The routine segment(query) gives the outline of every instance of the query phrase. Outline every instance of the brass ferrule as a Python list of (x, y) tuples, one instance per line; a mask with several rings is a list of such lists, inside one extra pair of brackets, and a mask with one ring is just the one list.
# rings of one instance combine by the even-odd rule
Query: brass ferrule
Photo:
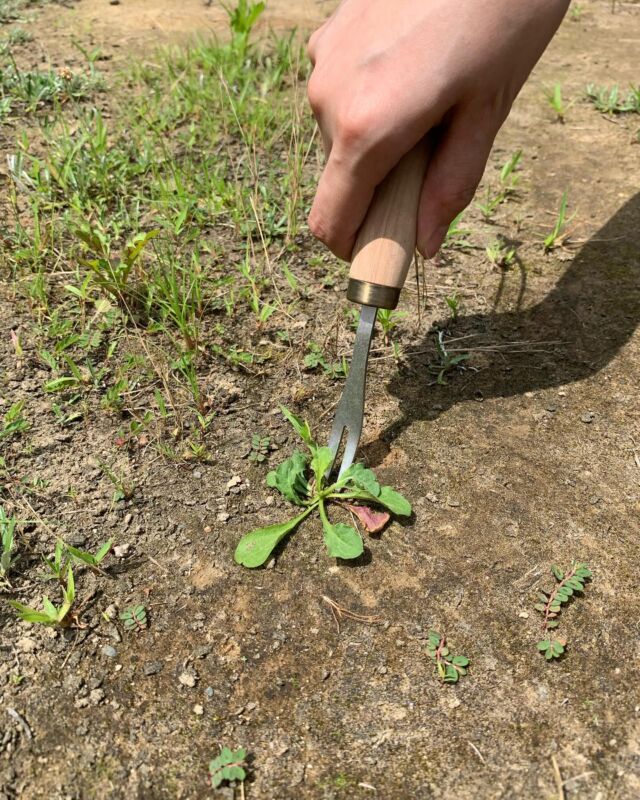
[(347, 297), (350, 301), (364, 305), (391, 310), (397, 307), (400, 295), (400, 289), (393, 287), (385, 286), (351, 278), (350, 277), (347, 290)]

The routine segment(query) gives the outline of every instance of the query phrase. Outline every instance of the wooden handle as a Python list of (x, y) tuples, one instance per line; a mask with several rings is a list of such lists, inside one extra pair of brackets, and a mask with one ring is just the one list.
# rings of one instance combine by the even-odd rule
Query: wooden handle
[[(429, 154), (428, 142), (422, 141), (403, 157), (394, 169), (377, 188), (371, 205), (357, 238), (353, 253), (350, 274), (349, 298), (366, 304), (393, 308), (397, 303), (400, 291), (404, 285), (408, 271), (416, 247), (418, 206)], [(376, 287), (385, 287), (393, 291), (376, 290)], [(365, 303), (368, 296), (372, 302)]]

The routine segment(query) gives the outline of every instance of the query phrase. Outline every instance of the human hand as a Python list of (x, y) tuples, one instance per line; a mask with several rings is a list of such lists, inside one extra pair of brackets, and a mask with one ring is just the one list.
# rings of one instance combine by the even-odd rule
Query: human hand
[(562, 20), (570, 0), (457, 0), (344, 0), (333, 15), (310, 37), (309, 52), (314, 68), (308, 87), (309, 100), (321, 131), (327, 160), (309, 217), (309, 229), (342, 259), (350, 260), (357, 232), (365, 217), (375, 189), (406, 152), (431, 131), (432, 152), (422, 189), (418, 215), (417, 247), (427, 258), (436, 254), (454, 217), (470, 203), (482, 176), (496, 134), (509, 113), (513, 101)]

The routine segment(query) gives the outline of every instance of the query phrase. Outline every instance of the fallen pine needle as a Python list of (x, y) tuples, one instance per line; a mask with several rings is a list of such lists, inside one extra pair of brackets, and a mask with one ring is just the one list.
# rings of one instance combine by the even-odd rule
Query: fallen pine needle
[(343, 617), (367, 624), (380, 624), (384, 622), (383, 618), (379, 616), (369, 615), (362, 615), (344, 608), (327, 596), (323, 595), (320, 598), (329, 606), (337, 626), (338, 633), (340, 633), (340, 622)]
[(557, 792), (557, 800), (565, 800), (564, 784), (562, 778), (560, 770), (555, 755), (551, 755), (551, 760), (553, 768)]

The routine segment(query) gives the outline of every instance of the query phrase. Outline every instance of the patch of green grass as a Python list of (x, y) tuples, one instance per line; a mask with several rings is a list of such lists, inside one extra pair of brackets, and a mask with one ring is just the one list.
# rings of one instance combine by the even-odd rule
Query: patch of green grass
[(609, 87), (596, 86), (591, 84), (586, 87), (586, 97), (593, 105), (597, 110), (604, 114), (610, 115), (630, 113), (640, 113), (640, 85), (632, 85), (624, 92), (616, 85)]
[[(52, 374), (45, 384), (52, 397), (52, 411), (62, 426), (80, 417), (72, 405), (89, 412), (100, 406), (111, 413), (141, 417), (140, 407), (156, 408), (159, 393), (166, 413), (157, 415), (154, 436), (185, 427), (210, 411), (202, 374), (212, 360), (247, 371), (274, 355), (269, 347), (252, 343), (254, 330), (279, 329), (305, 292), (290, 260), (307, 236), (301, 230), (313, 185), (313, 173), (308, 164), (314, 145), (314, 125), (303, 94), (308, 67), (302, 44), (293, 34), (255, 43), (250, 35), (263, 5), (241, 2), (229, 10), (231, 39), (202, 41), (189, 48), (163, 50), (153, 62), (134, 63), (96, 103), (101, 81), (94, 67), (96, 53), (84, 53), (88, 64), (84, 73), (21, 72), (13, 61), (0, 68), (0, 116), (18, 117), (37, 110), (15, 142), (9, 158), (10, 185), (6, 196), (11, 208), (8, 233), (0, 239), (0, 253), (19, 297), (33, 314), (36, 347)], [(123, 370), (124, 354), (136, 351), (143, 362)], [(345, 373), (344, 363), (328, 364), (326, 369), (336, 378)], [(195, 457), (204, 457), (204, 442), (197, 440)]]

